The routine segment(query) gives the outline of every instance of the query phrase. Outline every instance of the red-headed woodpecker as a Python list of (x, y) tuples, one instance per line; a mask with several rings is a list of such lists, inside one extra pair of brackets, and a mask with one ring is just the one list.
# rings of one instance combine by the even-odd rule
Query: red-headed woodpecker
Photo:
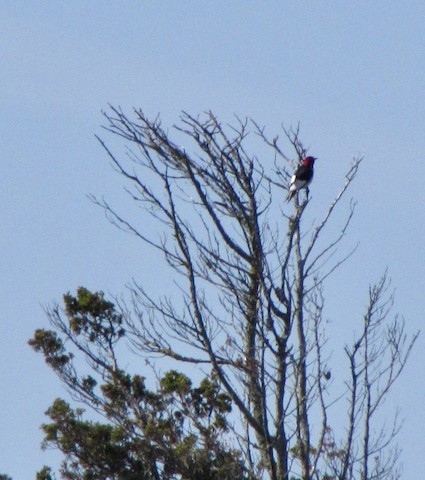
[(304, 158), (292, 177), (291, 176), (289, 189), (287, 199), (288, 203), (291, 200), (298, 190), (303, 189), (308, 187), (311, 182), (313, 178), (314, 170), (314, 162), (317, 158), (309, 156)]

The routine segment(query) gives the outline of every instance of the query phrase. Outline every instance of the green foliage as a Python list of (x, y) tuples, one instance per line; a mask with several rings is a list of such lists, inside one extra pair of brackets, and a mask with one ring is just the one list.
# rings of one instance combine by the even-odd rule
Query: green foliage
[(190, 390), (191, 386), (191, 382), (187, 376), (174, 370), (171, 370), (165, 374), (165, 375), (161, 380), (160, 384), (164, 393), (174, 393), (182, 395), (186, 393)]
[(50, 467), (44, 466), (36, 475), (36, 480), (54, 480), (55, 478), (54, 474), (52, 477), (52, 471)]
[(121, 427), (102, 423), (83, 420), (82, 416), (84, 412), (81, 408), (73, 410), (65, 400), (56, 399), (46, 413), (53, 422), (41, 426), (46, 436), (42, 445), (46, 448), (52, 445), (60, 449), (65, 455), (68, 460), (64, 462), (62, 474), (64, 478), (69, 479), (77, 478), (81, 472), (84, 479), (95, 479), (116, 478), (130, 472), (136, 473), (142, 478), (146, 478), (146, 469), (142, 460), (136, 457), (134, 449), (135, 443), (130, 441)]
[(36, 329), (34, 336), (28, 343), (33, 347), (35, 351), (43, 353), (47, 364), (48, 364), (55, 370), (60, 370), (72, 359), (72, 354), (65, 353), (65, 349), (62, 341), (54, 331), (42, 329)]
[(109, 341), (113, 340), (124, 335), (125, 331), (122, 327), (122, 315), (118, 314), (115, 310), (114, 304), (105, 300), (103, 292), (99, 292), (93, 293), (81, 286), (77, 291), (76, 298), (69, 293), (64, 296), (65, 310), (69, 320), (69, 325), (73, 333), (77, 335), (84, 333), (88, 335), (90, 341), (95, 341), (96, 338), (100, 336)]
[[(73, 408), (64, 399), (56, 399), (46, 413), (50, 421), (42, 425), (44, 435), (43, 448), (56, 447), (64, 454), (60, 477), (67, 480), (117, 480), (146, 479), (165, 480), (177, 478), (184, 480), (244, 480), (253, 478), (246, 471), (239, 452), (225, 443), (222, 436), (228, 428), (226, 416), (231, 410), (231, 398), (220, 389), (214, 376), (204, 378), (196, 387), (184, 373), (172, 369), (158, 379), (157, 391), (147, 388), (144, 375), (131, 375), (118, 367), (114, 350), (116, 342), (123, 336), (122, 317), (111, 302), (105, 300), (102, 292), (93, 293), (84, 288), (78, 288), (76, 297), (68, 294), (64, 296), (66, 320), (61, 317), (59, 307), (50, 313), (55, 317), (54, 326), (60, 331), (37, 330), (29, 343), (34, 350), (43, 354), (46, 361), (69, 387), (75, 396), (104, 416), (104, 422), (88, 420), (84, 408)], [(77, 358), (77, 352), (85, 357), (93, 368), (94, 374), (79, 374), (74, 362)], [(51, 470), (45, 466), (37, 475), (38, 480), (52, 480)], [(68, 344), (76, 346), (75, 355), (67, 349)]]

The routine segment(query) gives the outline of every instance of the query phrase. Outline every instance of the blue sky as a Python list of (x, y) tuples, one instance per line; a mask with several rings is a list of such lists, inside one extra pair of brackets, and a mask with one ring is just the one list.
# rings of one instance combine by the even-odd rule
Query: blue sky
[[(114, 294), (122, 293), (131, 278), (155, 280), (155, 263), (142, 244), (113, 228), (85, 195), (93, 193), (121, 203), (122, 185), (94, 137), (103, 122), (101, 111), (110, 103), (124, 108), (141, 107), (151, 116), (161, 113), (165, 126), (176, 122), (181, 109), (196, 114), (210, 109), (220, 118), (231, 122), (233, 114), (253, 117), (272, 134), (301, 121), (301, 137), (319, 159), (311, 192), (318, 202), (328, 203), (343, 181), (343, 177), (353, 155), (365, 153), (365, 161), (351, 193), (358, 201), (357, 213), (349, 235), (349, 244), (361, 243), (357, 253), (336, 275), (327, 292), (337, 322), (346, 322), (343, 328), (354, 328), (366, 298), (368, 284), (377, 280), (387, 266), (396, 290), (396, 310), (404, 316), (411, 333), (421, 328), (425, 310), (424, 204), (425, 98), (425, 4), (421, 1), (255, 1), (103, 1), (42, 2), (16, 0), (0, 3), (0, 223), (1, 324), (0, 353), (0, 473), (8, 473), (16, 480), (31, 479), (43, 464), (57, 465), (57, 454), (40, 450), (42, 415), (54, 398), (66, 394), (56, 378), (26, 343), (36, 328), (48, 326), (43, 307), (80, 285)], [(403, 450), (404, 478), (417, 478), (425, 469), (423, 452), (425, 415), (421, 407), (425, 401), (424, 340), (421, 336), (407, 368), (386, 406), (401, 405), (405, 424), (398, 441)]]

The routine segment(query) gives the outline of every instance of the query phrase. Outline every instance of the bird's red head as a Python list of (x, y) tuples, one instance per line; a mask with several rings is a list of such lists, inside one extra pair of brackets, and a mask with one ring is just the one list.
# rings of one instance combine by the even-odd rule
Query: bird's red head
[(309, 156), (302, 160), (302, 164), (307, 167), (312, 167), (314, 165), (314, 161), (318, 158), (315, 157)]

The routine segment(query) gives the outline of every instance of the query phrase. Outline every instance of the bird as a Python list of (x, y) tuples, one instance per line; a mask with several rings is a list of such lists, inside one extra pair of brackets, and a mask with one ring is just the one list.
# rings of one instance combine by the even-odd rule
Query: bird
[(314, 163), (317, 158), (310, 156), (306, 156), (302, 161), (295, 172), (292, 176), (290, 180), (290, 184), (287, 199), (288, 203), (294, 196), (298, 190), (307, 188), (311, 182), (313, 178), (314, 170)]

